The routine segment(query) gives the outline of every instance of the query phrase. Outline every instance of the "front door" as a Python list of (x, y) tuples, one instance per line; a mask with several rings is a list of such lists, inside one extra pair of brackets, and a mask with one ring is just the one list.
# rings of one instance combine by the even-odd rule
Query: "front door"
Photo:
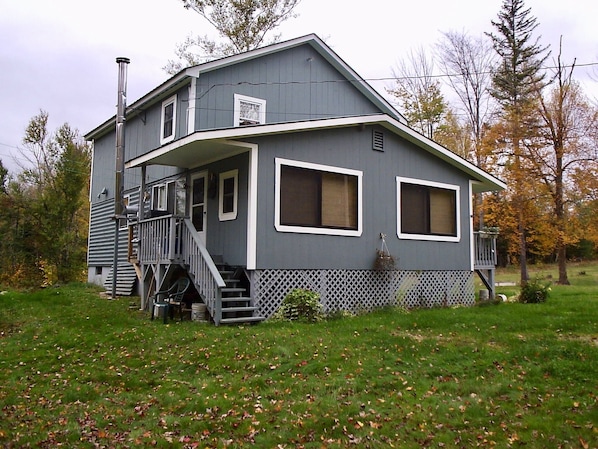
[(191, 181), (192, 186), (190, 198), (190, 202), (191, 220), (202, 241), (205, 246), (206, 238), (207, 210), (207, 172), (203, 172), (192, 176)]

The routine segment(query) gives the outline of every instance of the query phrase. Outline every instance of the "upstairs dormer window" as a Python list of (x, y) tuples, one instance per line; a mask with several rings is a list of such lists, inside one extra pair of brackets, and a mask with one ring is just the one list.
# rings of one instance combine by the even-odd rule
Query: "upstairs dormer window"
[(175, 136), (176, 114), (176, 101), (177, 97), (175, 95), (165, 100), (162, 104), (161, 121), (161, 126), (160, 143), (162, 144), (167, 143), (173, 140)]
[(234, 127), (262, 124), (265, 123), (266, 111), (266, 100), (235, 94), (234, 97)]

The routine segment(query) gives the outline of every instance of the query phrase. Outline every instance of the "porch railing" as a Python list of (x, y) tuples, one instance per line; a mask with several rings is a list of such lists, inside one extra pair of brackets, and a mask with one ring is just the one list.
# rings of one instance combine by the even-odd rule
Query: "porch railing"
[(483, 231), (474, 232), (475, 258), (474, 263), (475, 269), (494, 269), (497, 263), (496, 240), (496, 234), (491, 234)]
[(221, 290), (226, 285), (205, 246), (202, 242), (190, 219), (171, 215), (171, 216), (158, 217), (140, 221), (138, 231), (139, 246), (138, 259), (140, 264), (144, 265), (177, 263), (185, 266), (192, 277), (196, 288), (202, 297), (216, 325), (220, 323), (222, 312)]
[(170, 262), (175, 262), (181, 258), (180, 242), (177, 238), (178, 230), (182, 218), (170, 215), (143, 220), (138, 223), (138, 237), (139, 241), (138, 258), (139, 263), (144, 264), (154, 264)]

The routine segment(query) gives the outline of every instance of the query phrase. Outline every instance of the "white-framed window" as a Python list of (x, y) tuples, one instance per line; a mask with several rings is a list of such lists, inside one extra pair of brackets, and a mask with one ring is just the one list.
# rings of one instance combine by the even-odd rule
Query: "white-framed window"
[(238, 170), (227, 171), (219, 174), (219, 217), (220, 221), (225, 221), (237, 219), (238, 191)]
[(397, 177), (397, 234), (399, 238), (404, 239), (457, 242), (460, 240), (460, 186), (403, 177)]
[(167, 188), (166, 184), (159, 184), (153, 186), (152, 191), (152, 210), (163, 211), (167, 211)]
[(276, 158), (275, 163), (275, 228), (280, 232), (286, 232), (352, 236), (360, 236), (362, 232), (362, 185), (363, 171)]
[(176, 127), (176, 116), (177, 96), (175, 95), (167, 99), (162, 102), (161, 116), (160, 139), (161, 144), (167, 143), (174, 140)]
[(266, 100), (246, 96), (238, 94), (234, 94), (234, 127), (262, 124), (265, 123), (266, 113)]
[(184, 180), (174, 180), (159, 184), (152, 186), (152, 195), (151, 210), (158, 211), (167, 212), (171, 214), (184, 215), (185, 213), (185, 209), (186, 193), (184, 185)]

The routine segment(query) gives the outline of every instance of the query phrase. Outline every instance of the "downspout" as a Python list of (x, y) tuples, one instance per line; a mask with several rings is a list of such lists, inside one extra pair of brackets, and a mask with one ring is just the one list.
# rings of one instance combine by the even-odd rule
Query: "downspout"
[(113, 267), (112, 288), (111, 295), (112, 299), (116, 298), (117, 275), (118, 269), (118, 255), (119, 243), (120, 219), (123, 215), (124, 181), (124, 159), (125, 137), (126, 88), (127, 66), (130, 61), (128, 58), (120, 57), (116, 59), (119, 68), (118, 79), (118, 92), (117, 105), (116, 128), (115, 186), (114, 199), (115, 205), (114, 210), (115, 214), (114, 219), (115, 226), (114, 239)]

